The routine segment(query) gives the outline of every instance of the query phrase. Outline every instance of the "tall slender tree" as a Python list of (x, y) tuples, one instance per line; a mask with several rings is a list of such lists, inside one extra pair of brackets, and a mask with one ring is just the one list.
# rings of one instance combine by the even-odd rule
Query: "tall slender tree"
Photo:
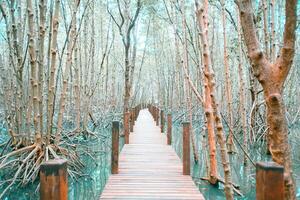
[[(233, 199), (233, 190), (231, 173), (231, 169), (229, 159), (224, 131), (220, 113), (216, 97), (216, 93), (214, 76), (214, 72), (212, 66), (208, 41), (208, 4), (209, 6), (208, 0), (204, 0), (203, 7), (200, 8), (197, 0), (196, 1), (196, 15), (198, 22), (200, 30), (200, 35), (202, 44), (203, 60), (203, 69), (205, 78), (207, 79), (205, 87), (209, 90), (205, 94), (210, 96), (211, 105), (210, 112), (212, 112), (214, 119), (214, 124), (216, 129), (216, 133), (218, 140), (217, 140), (220, 146), (221, 158), (224, 172), (225, 186), (224, 188), (226, 199), (229, 200)], [(207, 111), (206, 114), (207, 116)]]
[(117, 4), (118, 10), (121, 20), (122, 21), (118, 22), (114, 15), (111, 13), (109, 9), (108, 10), (109, 13), (113, 20), (117, 26), (121, 37), (124, 48), (125, 58), (124, 56), (125, 71), (124, 76), (125, 80), (124, 91), (124, 113), (128, 111), (129, 109), (129, 102), (131, 93), (131, 89), (130, 80), (134, 77), (130, 77), (130, 71), (134, 71), (134, 66), (132, 62), (130, 62), (130, 50), (132, 43), (132, 31), (134, 27), (136, 24), (137, 19), (140, 13), (142, 5), (140, 0), (138, 0), (136, 6), (136, 10), (132, 18), (131, 15), (130, 17), (128, 5), (129, 7), (129, 2), (125, 0), (125, 8), (128, 8), (124, 11), (121, 7), (120, 0), (117, 0)]

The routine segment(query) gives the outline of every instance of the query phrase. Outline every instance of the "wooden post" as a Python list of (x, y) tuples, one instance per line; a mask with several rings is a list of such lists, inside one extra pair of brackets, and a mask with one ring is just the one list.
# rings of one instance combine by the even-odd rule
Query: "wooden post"
[(259, 162), (257, 163), (256, 164), (256, 199), (259, 200), (283, 200), (284, 198), (284, 168), (276, 163), (274, 162)]
[(184, 122), (183, 125), (183, 151), (182, 155), (183, 165), (183, 175), (190, 175), (190, 123), (188, 122)]
[(164, 112), (162, 109), (160, 113), (161, 121), (161, 133), (165, 132), (164, 131)]
[(155, 121), (156, 121), (156, 116), (155, 115), (156, 111), (156, 107), (152, 106), (152, 115)]
[(40, 171), (40, 199), (43, 200), (67, 200), (68, 198), (68, 189), (67, 168), (67, 160), (63, 159), (53, 159), (55, 160), (50, 160), (45, 162), (41, 164)]
[(133, 132), (134, 120), (135, 120), (134, 117), (134, 109), (131, 109), (130, 114), (130, 132)]
[(118, 170), (119, 156), (119, 121), (113, 121), (112, 126), (112, 143), (111, 160), (111, 174), (118, 174)]
[(137, 109), (133, 108), (132, 113), (133, 114), (132, 119), (132, 121), (133, 119), (132, 124), (133, 125), (132, 130), (133, 133), (133, 128), (134, 127), (136, 119), (136, 114), (135, 110)]
[(139, 114), (140, 108), (141, 107), (138, 107), (134, 110), (136, 111), (136, 116), (135, 114), (136, 121), (137, 119)]
[(125, 140), (125, 144), (129, 144), (129, 122), (130, 112), (125, 112), (124, 115), (124, 130)]
[(134, 113), (134, 120), (137, 120), (138, 112), (138, 107), (135, 107), (133, 111)]
[(167, 144), (170, 145), (171, 145), (172, 141), (172, 116), (173, 115), (169, 114), (167, 116)]
[(155, 117), (155, 107), (153, 106), (151, 106), (152, 115), (155, 121), (156, 118)]
[(156, 108), (156, 126), (159, 126), (159, 112), (160, 114), (159, 110), (160, 112), (159, 108)]
[(137, 118), (141, 109), (141, 107), (142, 106), (138, 105), (135, 110), (136, 111), (135, 114), (135, 120), (137, 120)]
[(152, 110), (152, 106), (150, 104), (148, 108), (148, 109), (151, 115), (153, 116)]

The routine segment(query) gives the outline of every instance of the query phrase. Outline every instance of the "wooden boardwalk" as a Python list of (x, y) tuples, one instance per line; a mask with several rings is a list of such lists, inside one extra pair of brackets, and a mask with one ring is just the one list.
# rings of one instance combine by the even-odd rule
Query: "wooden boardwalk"
[(200, 200), (204, 199), (190, 176), (182, 175), (182, 164), (180, 159), (170, 145), (167, 145), (166, 136), (160, 132), (160, 128), (156, 126), (152, 117), (148, 110), (141, 110), (138, 118), (135, 124), (134, 132), (130, 134), (130, 144), (124, 146), (120, 155), (119, 162), (119, 173), (110, 176), (108, 181), (100, 198), (101, 199), (122, 199), (126, 200), (155, 199), (166, 199), (170, 200), (187, 199), (194, 199)]

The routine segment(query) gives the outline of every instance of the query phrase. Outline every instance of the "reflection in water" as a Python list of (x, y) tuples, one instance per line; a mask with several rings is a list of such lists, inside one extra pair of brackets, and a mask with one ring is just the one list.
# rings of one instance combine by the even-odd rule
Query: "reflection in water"
[[(235, 199), (242, 200), (251, 200), (255, 199), (255, 167), (248, 161), (247, 166), (244, 166), (243, 163), (244, 156), (242, 150), (237, 146), (238, 153), (230, 156), (231, 165), (233, 182), (240, 187), (240, 190), (244, 196), (242, 197), (235, 194)], [(201, 149), (204, 143), (205, 138), (203, 138), (203, 133), (195, 131), (195, 139), (197, 150), (199, 154), (199, 163), (193, 165), (192, 176), (195, 182), (199, 187), (200, 191), (202, 192), (206, 199), (220, 200), (224, 200), (225, 196), (223, 192), (223, 185), (213, 186), (206, 181), (201, 180), (200, 178), (205, 177), (207, 168), (208, 159), (206, 149)], [(296, 181), (297, 187), (297, 198), (300, 199), (300, 153), (298, 149), (299, 145), (294, 138), (295, 136), (299, 141), (300, 135), (299, 127), (298, 129), (292, 129), (291, 132), (290, 137), (293, 155), (293, 166), (294, 176)], [(270, 161), (271, 157), (265, 153), (265, 146), (258, 143), (250, 149), (252, 150), (249, 153), (253, 161)], [(175, 124), (173, 127), (173, 146), (177, 154), (181, 157), (182, 153), (182, 146), (181, 148), (182, 140), (182, 129), (181, 124)], [(218, 170), (220, 177), (224, 177), (222, 165), (220, 161), (220, 157), (218, 157)], [(192, 160), (194, 158), (191, 156)], [(220, 156), (219, 154), (216, 155)]]
[[(85, 176), (76, 180), (72, 180), (69, 176), (69, 200), (98, 200), (108, 178), (110, 173), (110, 146), (111, 142), (110, 135), (110, 128), (107, 128), (106, 131), (101, 130), (102, 137), (88, 144), (88, 147), (93, 150), (94, 160), (89, 156), (83, 156), (83, 162), (87, 166), (84, 170)], [(218, 200), (224, 200), (223, 185), (213, 186), (202, 180), (200, 178), (205, 177), (207, 168), (208, 159), (204, 140), (206, 140), (200, 132), (196, 128), (195, 137), (196, 147), (199, 154), (199, 163), (192, 165), (192, 176), (196, 184), (198, 185), (200, 190), (207, 199)], [(232, 155), (230, 158), (233, 180), (235, 184), (240, 186), (240, 190), (245, 197), (234, 196), (239, 200), (250, 200), (255, 199), (255, 169), (249, 161), (247, 166), (243, 166), (243, 155), (238, 146), (236, 150), (240, 153)], [(34, 200), (39, 199), (38, 192), (35, 192), (38, 183), (34, 183), (24, 188), (18, 187), (13, 189), (4, 200)], [(295, 178), (298, 186), (297, 191), (298, 198), (300, 198), (300, 182), (299, 178), (300, 170), (300, 153), (297, 149), (299, 145), (298, 139), (291, 142), (293, 151), (294, 169)], [(181, 158), (182, 130), (181, 124), (174, 124), (173, 131), (173, 148)], [(261, 147), (261, 144), (257, 143), (250, 152), (251, 158), (255, 161), (269, 161), (271, 158), (265, 154), (265, 149)], [(292, 132), (291, 137), (295, 137), (300, 138), (300, 133), (299, 129), (293, 129)], [(218, 168), (220, 177), (223, 177), (223, 171), (219, 156), (218, 158)], [(120, 138), (120, 150), (124, 143), (123, 137)], [(203, 145), (205, 149), (200, 149)]]
[[(104, 132), (103, 130), (97, 132), (101, 132), (101, 137), (97, 139), (92, 139), (88, 142), (87, 140), (78, 141), (78, 143), (86, 143), (85, 146), (78, 146), (78, 148), (83, 148), (91, 154), (89, 156), (85, 155), (81, 155), (82, 160), (86, 167), (83, 170), (84, 176), (74, 180), (69, 176), (68, 178), (69, 184), (69, 189), (68, 200), (98, 200), (101, 193), (109, 176), (110, 172), (111, 139), (110, 137), (111, 129), (107, 128)], [(7, 193), (7, 195), (3, 200), (34, 200), (39, 199), (38, 185), (38, 181), (37, 181), (23, 188), (19, 187), (12, 188), (11, 192)], [(120, 150), (124, 143), (122, 136), (120, 142)]]
[[(110, 174), (110, 170), (111, 148), (111, 144), (110, 131), (108, 131), (106, 136), (107, 136), (105, 140), (101, 140), (95, 143), (93, 147), (94, 151), (100, 152), (94, 160), (90, 158), (86, 158), (85, 162), (88, 167), (86, 171), (90, 178), (80, 178), (77, 182), (73, 182), (72, 186), (69, 187), (69, 200), (98, 200), (103, 190), (107, 180)], [(124, 139), (125, 138), (120, 137), (120, 151), (124, 144)]]

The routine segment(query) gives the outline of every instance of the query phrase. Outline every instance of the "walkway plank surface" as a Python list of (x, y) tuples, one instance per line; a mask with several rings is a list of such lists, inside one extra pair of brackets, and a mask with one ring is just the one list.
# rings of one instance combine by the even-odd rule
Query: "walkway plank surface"
[(182, 165), (181, 161), (171, 146), (167, 145), (166, 136), (160, 132), (160, 128), (156, 126), (152, 117), (148, 110), (141, 110), (138, 118), (135, 124), (134, 132), (130, 134), (130, 144), (124, 146), (121, 152), (119, 160), (119, 173), (115, 175), (111, 175), (101, 195), (100, 199), (122, 199), (126, 200), (155, 199), (166, 199), (170, 200), (187, 199), (194, 199), (200, 200), (204, 199), (190, 176), (182, 175)]

